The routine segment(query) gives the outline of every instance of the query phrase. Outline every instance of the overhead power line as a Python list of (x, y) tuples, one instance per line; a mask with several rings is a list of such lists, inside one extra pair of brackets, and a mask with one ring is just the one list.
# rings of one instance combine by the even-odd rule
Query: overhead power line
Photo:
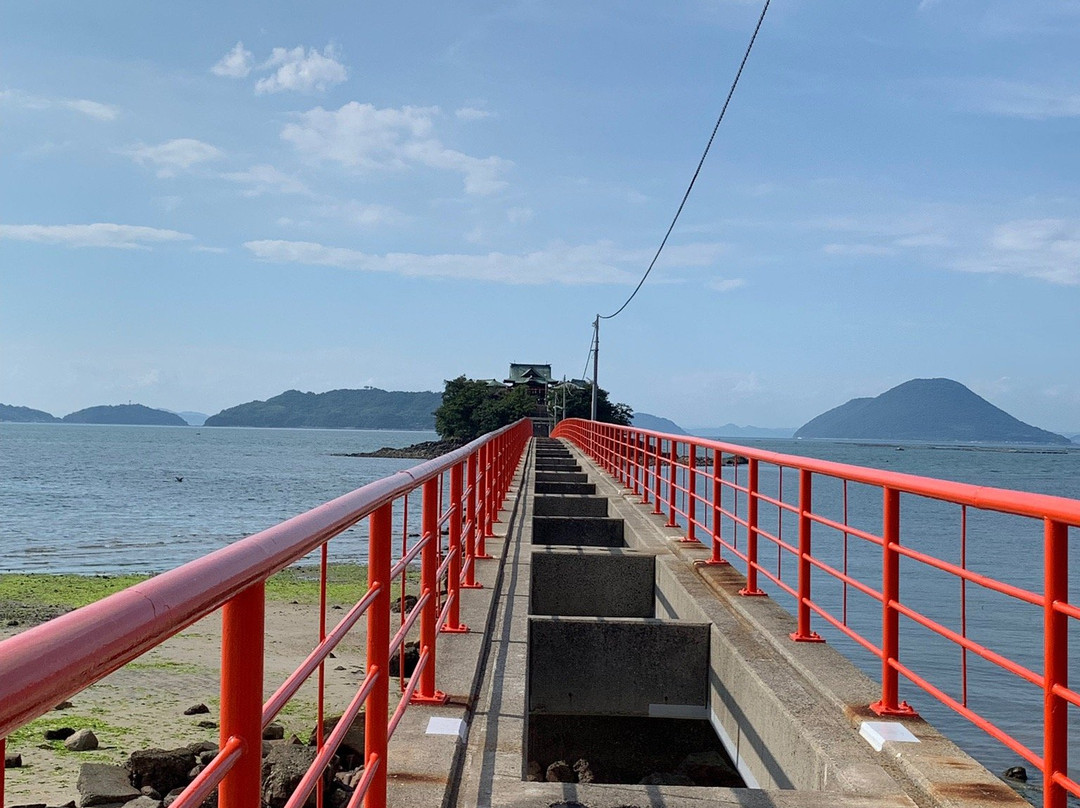
[(651, 272), (666, 244), (681, 214), (698, 177), (715, 138), (716, 134), (730, 103), (770, 4), (771, 0), (766, 0), (735, 77), (704, 151), (671, 223), (652, 260), (634, 290), (624, 303), (614, 313), (607, 315), (597, 315), (599, 319), (612, 319), (622, 312), (634, 298)]

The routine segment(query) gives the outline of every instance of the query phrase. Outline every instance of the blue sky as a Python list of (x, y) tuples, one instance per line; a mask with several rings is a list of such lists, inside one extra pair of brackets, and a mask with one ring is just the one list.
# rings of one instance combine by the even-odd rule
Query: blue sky
[[(510, 362), (550, 362), (557, 376), (579, 377), (585, 365), (593, 317), (619, 308), (656, 250), (701, 153), (761, 8), (758, 2), (702, 1), (668, 3), (7, 3), (0, 28), (0, 401), (64, 413), (95, 404), (127, 402), (208, 412), (295, 388), (314, 391), (370, 385), (391, 389), (436, 389), (453, 376), (503, 377)], [(600, 379), (615, 399), (691, 426), (726, 423), (795, 426), (854, 396), (875, 395), (912, 377), (952, 377), (1024, 420), (1051, 429), (1080, 432), (1080, 4), (1073, 2), (851, 2), (775, 0), (691, 200), (651, 278), (629, 308), (601, 328)]]

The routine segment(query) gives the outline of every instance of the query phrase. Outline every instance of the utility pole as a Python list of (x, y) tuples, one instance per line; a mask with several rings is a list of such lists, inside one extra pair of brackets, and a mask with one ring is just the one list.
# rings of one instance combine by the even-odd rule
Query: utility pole
[(598, 313), (594, 320), (593, 370), (591, 405), (591, 420), (597, 421), (598, 375), (599, 324), (600, 318)]

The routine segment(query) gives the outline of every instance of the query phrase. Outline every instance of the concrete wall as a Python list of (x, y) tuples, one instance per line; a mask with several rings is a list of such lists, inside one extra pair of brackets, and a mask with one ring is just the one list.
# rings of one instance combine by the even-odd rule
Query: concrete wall
[(530, 596), (530, 614), (537, 615), (620, 617), (654, 617), (654, 556), (623, 549), (559, 549), (550, 547), (532, 552)]
[(657, 705), (676, 709), (695, 706), (700, 713), (707, 703), (709, 626), (687, 622), (627, 618), (551, 617), (533, 616), (529, 618), (528, 687), (528, 708), (529, 712), (653, 716)]
[(624, 547), (624, 523), (622, 519), (593, 517), (585, 518), (558, 516), (543, 517), (537, 516), (532, 518), (532, 531), (531, 540), (534, 545)]
[(608, 501), (606, 497), (585, 495), (535, 495), (533, 502), (533, 516), (563, 516), (606, 517), (608, 513)]

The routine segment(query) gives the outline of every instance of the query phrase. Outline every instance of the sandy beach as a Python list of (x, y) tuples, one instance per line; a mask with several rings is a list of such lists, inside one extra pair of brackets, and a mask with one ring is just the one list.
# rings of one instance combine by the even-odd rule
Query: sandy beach
[[(123, 763), (133, 750), (155, 747), (168, 749), (200, 741), (218, 741), (218, 729), (201, 723), (218, 721), (221, 614), (216, 612), (89, 688), (70, 697), (71, 707), (47, 713), (9, 736), (6, 752), (22, 754), (23, 767), (6, 770), (6, 804), (44, 803), (54, 807), (77, 799), (76, 782), (82, 762)], [(269, 696), (292, 670), (309, 654), (319, 635), (319, 608), (305, 593), (291, 601), (268, 598), (266, 615), (265, 696)], [(326, 714), (340, 712), (352, 697), (363, 674), (365, 623), (363, 618), (326, 663)], [(314, 675), (276, 719), (284, 727), (286, 739), (293, 732), (306, 741), (315, 724), (317, 696)], [(62, 742), (44, 740), (44, 729), (91, 727), (101, 746), (92, 752), (67, 751)], [(23, 617), (18, 626), (4, 626), (16, 618), (0, 620), (0, 640), (27, 628), (26, 605), (0, 601), (0, 614), (11, 616), (21, 605)], [(346, 603), (339, 598), (327, 610), (328, 629), (342, 618)], [(184, 710), (201, 703), (209, 708), (209, 714), (184, 715)], [(37, 614), (44, 616), (49, 607), (37, 604)]]

